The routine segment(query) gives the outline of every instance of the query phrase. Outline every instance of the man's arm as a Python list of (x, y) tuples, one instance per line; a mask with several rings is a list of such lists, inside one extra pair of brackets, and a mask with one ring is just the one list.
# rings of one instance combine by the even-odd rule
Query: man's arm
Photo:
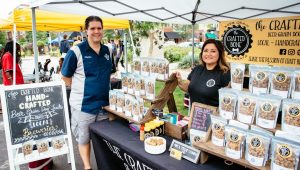
[(71, 87), (72, 82), (72, 78), (70, 77), (68, 77), (62, 76), (62, 79), (65, 83), (67, 87)]

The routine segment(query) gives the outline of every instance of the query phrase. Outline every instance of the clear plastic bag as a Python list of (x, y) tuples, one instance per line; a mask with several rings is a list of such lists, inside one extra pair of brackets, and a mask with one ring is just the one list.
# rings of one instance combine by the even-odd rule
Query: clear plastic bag
[(232, 89), (241, 90), (243, 89), (244, 76), (245, 68), (245, 64), (236, 63), (232, 63), (230, 64), (231, 68), (231, 85)]
[(286, 132), (295, 134), (296, 135), (300, 135), (300, 100), (292, 99), (283, 99), (282, 106), (282, 130)]
[(253, 124), (254, 119), (255, 115), (256, 106), (257, 102), (257, 96), (248, 92), (241, 92), (238, 94), (238, 98), (237, 115), (237, 120), (238, 120), (243, 123), (249, 124)]
[(219, 108), (220, 116), (225, 119), (234, 119), (235, 115), (235, 111), (237, 103), (237, 91), (233, 89), (226, 88), (223, 88), (219, 89), (219, 102), (220, 100)]
[(219, 146), (224, 146), (225, 138), (225, 125), (227, 125), (227, 120), (220, 117), (213, 115), (209, 115), (211, 116), (212, 126), (212, 136), (211, 140), (214, 145)]

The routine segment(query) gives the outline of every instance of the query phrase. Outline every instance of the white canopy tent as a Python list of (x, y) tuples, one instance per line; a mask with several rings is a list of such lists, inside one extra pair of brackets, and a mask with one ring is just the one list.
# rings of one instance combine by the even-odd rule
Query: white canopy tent
[[(44, 10), (70, 13), (73, 14), (96, 15), (106, 17), (113, 17), (133, 20), (170, 23), (187, 24), (193, 24), (193, 33), (195, 23), (199, 22), (204, 23), (214, 23), (226, 20), (233, 20), (231, 19), (241, 20), (253, 18), (266, 18), (290, 16), (295, 16), (300, 15), (300, 4), (299, 0), (31, 0), (31, 7), (37, 7)], [(192, 54), (194, 57), (194, 48)]]

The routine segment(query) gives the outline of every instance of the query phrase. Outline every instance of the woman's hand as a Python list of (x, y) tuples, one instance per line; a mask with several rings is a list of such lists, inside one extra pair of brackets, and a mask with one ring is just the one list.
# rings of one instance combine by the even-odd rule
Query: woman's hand
[(182, 82), (182, 77), (180, 73), (181, 72), (174, 72), (174, 74), (175, 74), (178, 81), (178, 82)]

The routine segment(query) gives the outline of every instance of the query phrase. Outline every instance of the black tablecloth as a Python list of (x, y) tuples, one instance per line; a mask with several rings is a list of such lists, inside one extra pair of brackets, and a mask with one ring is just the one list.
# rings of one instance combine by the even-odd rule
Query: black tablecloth
[(187, 170), (191, 170), (195, 169), (199, 170), (204, 169), (202, 170), (237, 169), (243, 169), (243, 167), (236, 165), (231, 166), (227, 166), (222, 159), (212, 156), (210, 156), (207, 162), (203, 165), (199, 164), (195, 164), (184, 159), (180, 160), (177, 160), (169, 156), (170, 153), (168, 149), (172, 141), (171, 137), (165, 136), (164, 137), (167, 141), (167, 150), (162, 154), (156, 155), (152, 155), (144, 151), (144, 143), (139, 140), (139, 134), (134, 132), (128, 127), (128, 123), (120, 120), (111, 121), (105, 120), (105, 121), (93, 123), (90, 127), (92, 141), (95, 155), (97, 163), (98, 169), (105, 170), (119, 170), (124, 169), (141, 170), (160, 169)]

